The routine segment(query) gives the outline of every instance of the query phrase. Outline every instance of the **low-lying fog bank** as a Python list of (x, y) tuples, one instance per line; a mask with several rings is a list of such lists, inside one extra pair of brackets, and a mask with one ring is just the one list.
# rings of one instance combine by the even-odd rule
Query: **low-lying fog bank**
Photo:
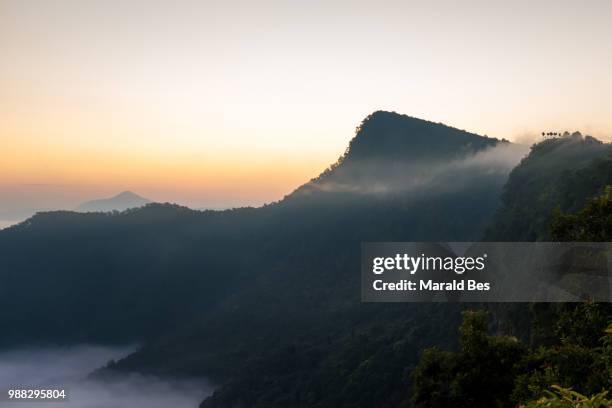
[[(67, 348), (0, 351), (0, 389), (3, 394), (0, 398), (0, 406), (27, 408), (28, 407), (49, 408), (137, 408), (141, 407), (152, 408), (195, 408), (208, 395), (213, 392), (213, 387), (204, 380), (170, 380), (134, 374), (114, 381), (100, 381), (86, 378), (89, 373), (105, 364), (111, 359), (118, 359), (132, 351), (131, 348), (113, 348), (90, 346), (79, 346)], [(45, 403), (39, 401), (31, 402), (9, 402), (6, 392), (9, 388), (65, 389), (68, 397), (66, 401)]]

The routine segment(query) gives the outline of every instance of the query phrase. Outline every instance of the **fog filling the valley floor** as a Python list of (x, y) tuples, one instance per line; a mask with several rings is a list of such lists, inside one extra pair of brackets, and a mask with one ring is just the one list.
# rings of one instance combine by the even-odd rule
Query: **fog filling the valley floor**
[[(141, 407), (154, 408), (194, 408), (208, 395), (212, 393), (213, 387), (204, 380), (169, 380), (135, 374), (111, 381), (103, 381), (86, 379), (88, 374), (107, 363), (111, 359), (120, 358), (131, 352), (133, 348), (113, 348), (89, 346), (79, 346), (67, 348), (0, 351), (0, 391), (5, 394), (0, 397), (0, 406), (28, 408), (33, 407), (43, 408), (48, 407), (59, 408), (63, 407), (78, 408), (137, 408)], [(59, 402), (9, 402), (6, 393), (9, 388), (66, 389), (67, 400)]]

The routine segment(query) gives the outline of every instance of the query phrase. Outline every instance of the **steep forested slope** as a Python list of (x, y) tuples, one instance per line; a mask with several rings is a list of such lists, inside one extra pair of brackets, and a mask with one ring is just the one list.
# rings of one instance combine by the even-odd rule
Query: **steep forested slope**
[[(425, 349), (412, 375), (413, 393), (403, 404), (415, 407), (512, 407), (521, 406), (538, 407), (553, 406), (561, 408), (579, 406), (609, 407), (606, 391), (612, 389), (612, 306), (608, 303), (494, 304), (483, 305), (495, 322), (495, 336), (491, 336), (491, 325), (484, 311), (466, 312), (458, 337), (461, 346), (455, 351), (444, 351), (436, 347)], [(577, 134), (544, 141), (533, 146), (530, 154), (513, 170), (505, 187), (502, 205), (487, 232), (487, 238), (501, 241), (547, 239), (558, 241), (608, 242), (612, 239), (612, 146)]]
[[(535, 396), (533, 384), (514, 384), (515, 375), (533, 375), (535, 382), (540, 374), (521, 366), (514, 371), (494, 364), (507, 350), (495, 349), (498, 345), (507, 345), (508, 349), (527, 350), (527, 344), (535, 349), (540, 346), (554, 344), (559, 319), (574, 309), (571, 305), (488, 304), (480, 306), (490, 311), (492, 317), (491, 328), (497, 333), (508, 333), (522, 338), (526, 345), (518, 344), (516, 338), (492, 339), (491, 355), (479, 354), (480, 364), (473, 372), (459, 363), (457, 371), (466, 370), (476, 385), (488, 381), (499, 386), (468, 388), (453, 394), (450, 381), (432, 378), (441, 389), (419, 389), (420, 397), (411, 400), (410, 373), (424, 344), (454, 348), (456, 336), (445, 328), (457, 328), (459, 308), (453, 305), (386, 305), (378, 308), (376, 318), (366, 318), (370, 305), (362, 304), (354, 309), (360, 316), (349, 325), (328, 332), (329, 336), (308, 336), (282, 348), (274, 348), (263, 357), (249, 364), (201, 405), (207, 408), (223, 408), (239, 405), (259, 407), (303, 406), (336, 407), (363, 406), (394, 407), (420, 401), (419, 406), (432, 406), (432, 395), (437, 395), (453, 407), (460, 401), (466, 406), (504, 401), (505, 406), (514, 406), (517, 400)], [(534, 236), (548, 237), (554, 208), (575, 208), (600, 192), (611, 177), (609, 147), (591, 138), (575, 137), (548, 140), (534, 146), (531, 152), (512, 173), (505, 187), (504, 201), (488, 230), (489, 237), (497, 230), (496, 240), (507, 241)], [(517, 220), (508, 221), (508, 208), (540, 214), (541, 221), (533, 217), (511, 229), (501, 229), (507, 225), (513, 225)], [(567, 384), (586, 367), (575, 362), (573, 374), (562, 377)], [(583, 390), (593, 391), (602, 378), (600, 373), (592, 385)], [(534, 354), (533, 361), (558, 357)], [(550, 197), (532, 193), (541, 190), (555, 193)], [(434, 371), (423, 372), (425, 383)], [(432, 367), (439, 371), (445, 369), (434, 361)], [(545, 388), (547, 383), (542, 381), (538, 390)], [(596, 325), (594, 336), (601, 327)], [(591, 361), (591, 354), (584, 362)], [(608, 307), (601, 313), (609, 313)], [(512, 391), (518, 394), (511, 398)]]
[(554, 209), (558, 208), (564, 211), (576, 211), (584, 205), (587, 199), (602, 192), (605, 186), (612, 183), (612, 146), (601, 142), (591, 137), (576, 133), (563, 137), (546, 140), (533, 146), (531, 153), (511, 173), (502, 197), (502, 204), (486, 234), (486, 239), (490, 241), (528, 241), (549, 239), (549, 225)]
[[(389, 407), (406, 396), (409, 367), (425, 344), (434, 343), (450, 346), (460, 317), (457, 305), (382, 305), (361, 303), (359, 297), (359, 242), (370, 240), (477, 240), (498, 203), (498, 195), (511, 166), (500, 158), (520, 154), (511, 146), (451, 129), (453, 146), (441, 142), (439, 151), (428, 158), (422, 150), (409, 148), (420, 127), (446, 130), (443, 126), (387, 113), (378, 113), (367, 119), (360, 128), (356, 140), (362, 137), (362, 131), (380, 128), (376, 121), (399, 122), (400, 138), (392, 125), (387, 132), (366, 134), (383, 144), (396, 143), (392, 156), (384, 155), (374, 162), (371, 157), (352, 158), (354, 142), (337, 164), (269, 209), (281, 222), (264, 239), (272, 265), (251, 268), (255, 273), (247, 277), (249, 283), (217, 305), (196, 324), (183, 331), (151, 343), (141, 351), (116, 364), (114, 370), (146, 369), (161, 373), (220, 374), (222, 380), (231, 379), (207, 404), (229, 406), (241, 402), (251, 406), (370, 406), (385, 396)], [(377, 180), (377, 190), (370, 189), (374, 174)], [(440, 143), (434, 136), (428, 140), (430, 144)]]
[[(455, 352), (443, 351), (436, 347), (425, 349), (412, 375), (413, 390), (409, 400), (404, 401), (407, 406), (426, 407), (486, 408), (492, 406), (513, 408), (517, 406), (570, 408), (579, 406), (602, 408), (612, 406), (608, 393), (612, 388), (612, 303), (579, 303), (510, 304), (491, 309), (494, 316), (502, 311), (513, 310), (516, 316), (520, 312), (529, 317), (531, 336), (525, 341), (499, 332), (494, 336), (490, 335), (487, 312), (481, 311), (464, 312), (464, 321), (459, 331), (459, 349)], [(550, 231), (553, 239), (563, 241), (612, 242), (612, 186), (606, 186), (603, 194), (589, 199), (584, 207), (575, 213), (553, 213)]]

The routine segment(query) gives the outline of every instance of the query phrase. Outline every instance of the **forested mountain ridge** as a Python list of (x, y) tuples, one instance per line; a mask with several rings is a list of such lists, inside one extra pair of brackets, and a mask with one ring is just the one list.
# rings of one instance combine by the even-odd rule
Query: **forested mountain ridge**
[[(408, 193), (394, 184), (381, 192), (333, 190), (301, 197), (296, 193), (266, 207), (200, 212), (166, 204), (154, 204), (116, 214), (41, 213), (15, 227), (0, 231), (0, 256), (3, 260), (0, 276), (0, 323), (7, 328), (0, 341), (5, 344), (40, 342), (108, 342), (147, 341), (165, 336), (180, 326), (192, 327), (192, 319), (207, 321), (230, 312), (231, 318), (219, 318), (218, 339), (232, 335), (234, 325), (258, 329), (263, 326), (261, 319), (272, 320), (282, 315), (288, 326), (295, 325), (299, 330), (320, 319), (321, 312), (358, 304), (356, 252), (362, 240), (476, 240), (494, 211), (509, 166), (479, 175), (481, 182), (459, 188), (447, 178), (450, 173), (468, 180), (479, 173), (480, 166), (466, 166), (479, 152), (500, 142), (445, 126), (389, 112), (376, 112), (364, 120), (337, 171), (354, 185), (363, 186), (362, 170), (346, 163), (375, 162), (380, 176), (398, 174), (403, 181), (414, 178), (407, 168), (420, 175), (452, 160), (458, 167), (440, 172), (438, 178), (422, 180)], [(329, 171), (316, 179), (327, 180)]]
[[(350, 142), (344, 154), (333, 164), (318, 176), (298, 188), (282, 201), (304, 199), (304, 196), (318, 192), (343, 194), (394, 194), (421, 189), (424, 184), (430, 183), (447, 172), (449, 163), (461, 163), (472, 156), (488, 148), (492, 148), (501, 143), (510, 146), (508, 142), (481, 136), (444, 125), (386, 111), (376, 111), (364, 119), (356, 130), (356, 135)], [(521, 154), (523, 150), (519, 147), (514, 149), (514, 154)], [(322, 199), (321, 194), (317, 194), (315, 199)], [(442, 168), (436, 169), (437, 164)]]
[[(411, 381), (407, 372), (411, 372), (419, 353), (404, 346), (422, 348), (411, 335), (415, 331), (426, 330), (433, 346), (447, 343), (454, 350), (456, 335), (431, 331), (443, 324), (457, 329), (459, 322), (458, 308), (453, 305), (439, 305), (446, 321), (429, 305), (387, 305), (379, 309), (376, 325), (364, 318), (350, 332), (334, 333), (331, 342), (322, 336), (296, 342), (293, 348), (282, 349), (263, 360), (253, 363), (250, 369), (237, 375), (201, 405), (207, 408), (225, 408), (240, 404), (253, 407), (310, 406), (332, 407), (345, 406), (411, 406)], [(538, 209), (545, 219), (535, 225), (531, 219), (527, 229), (519, 223), (517, 229), (528, 238), (527, 231), (541, 237), (548, 236), (554, 208), (572, 209), (580, 206), (603, 190), (612, 173), (609, 166), (609, 146), (592, 138), (575, 136), (549, 140), (533, 145), (530, 153), (512, 172), (506, 186), (502, 205), (487, 231), (489, 237), (506, 215), (505, 209), (520, 197), (525, 209)], [(525, 305), (492, 305), (487, 306), (493, 318), (492, 325), (496, 333), (518, 335), (535, 347), (555, 335), (555, 317), (564, 310)], [(480, 389), (475, 396), (460, 395), (446, 400), (453, 407), (460, 401), (468, 402), (489, 404), (500, 396), (498, 388)], [(536, 194), (531, 194), (532, 182), (548, 191), (561, 191), (567, 193), (567, 197), (555, 196), (542, 207), (542, 199)], [(371, 346), (373, 351), (357, 358), (361, 363), (351, 367), (347, 354)], [(495, 235), (495, 240), (508, 241), (516, 239), (513, 230), (502, 230)], [(355, 332), (370, 340), (358, 346), (354, 344)], [(504, 372), (493, 372), (485, 375), (502, 378), (511, 373), (504, 368)], [(507, 393), (511, 391), (500, 391), (506, 398), (505, 406), (515, 406)], [(522, 388), (515, 391), (525, 397), (531, 394)], [(360, 312), (364, 314), (370, 305), (361, 305)], [(422, 324), (429, 319), (435, 319), (435, 325)], [(288, 368), (280, 371), (281, 360)], [(291, 366), (305, 361), (304, 366)], [(365, 371), (374, 378), (363, 376)], [(396, 345), (392, 350), (388, 344)]]
[[(579, 406), (605, 408), (612, 406), (609, 393), (612, 388), (612, 306), (608, 303), (485, 304), (481, 311), (466, 311), (458, 337), (460, 347), (451, 351), (433, 347), (425, 349), (411, 376), (412, 396), (403, 403), (411, 407), (519, 407), (539, 408), (550, 407), (569, 408)], [(603, 143), (591, 137), (567, 133), (558, 138), (545, 140), (533, 146), (530, 153), (511, 173), (504, 189), (501, 205), (484, 238), (500, 241), (529, 240), (607, 242), (612, 241), (612, 145)]]
[(549, 226), (554, 208), (566, 211), (575, 211), (582, 207), (589, 198), (601, 193), (606, 185), (612, 184), (612, 145), (604, 143), (590, 136), (585, 136), (577, 133), (543, 141), (533, 146), (531, 152), (511, 173), (502, 195), (502, 203), (485, 235), (487, 241), (529, 241), (550, 239)]
[[(206, 375), (224, 384), (203, 406), (219, 408), (238, 406), (269, 407), (394, 407), (410, 398), (409, 378), (421, 350), (428, 346), (455, 347), (461, 309), (458, 305), (362, 304), (359, 295), (359, 244), (363, 241), (475, 241), (482, 237), (500, 203), (501, 192), (510, 171), (525, 151), (514, 145), (394, 113), (377, 112), (365, 119), (345, 154), (338, 163), (279, 202), (259, 208), (199, 212), (167, 204), (153, 204), (118, 214), (78, 214), (66, 212), (40, 214), (22, 224), (0, 233), (0, 255), (5, 261), (0, 272), (0, 324), (11, 329), (1, 339), (7, 344), (37, 340), (68, 343), (82, 341), (112, 342), (141, 341), (144, 348), (109, 367), (98, 375), (122, 371), (141, 371), (167, 375)], [(558, 184), (564, 179), (551, 176), (561, 169), (573, 169), (572, 161), (562, 160), (536, 145), (520, 166), (534, 165), (545, 186)], [(593, 182), (582, 189), (584, 198), (595, 194), (604, 178), (594, 163), (606, 159), (606, 150), (599, 145), (582, 161), (593, 173)], [(515, 236), (503, 231), (496, 234), (497, 240), (511, 240)], [(537, 164), (552, 157), (554, 167)], [(513, 200), (506, 186), (505, 206)], [(544, 222), (538, 225), (538, 233), (548, 229)], [(535, 205), (526, 198), (524, 205)]]
[[(222, 376), (242, 365), (245, 360), (265, 351), (271, 342), (280, 345), (301, 334), (327, 336), (338, 329), (343, 336), (346, 325), (370, 325), (382, 310), (404, 319), (404, 307), (388, 308), (372, 305), (360, 308), (358, 270), (360, 242), (366, 240), (473, 240), (479, 237), (498, 203), (498, 194), (510, 168), (507, 164), (488, 166), (493, 170), (477, 174), (487, 164), (487, 160), (473, 160), (474, 166), (465, 165), (481, 151), (499, 144), (495, 139), (483, 138), (454, 129), (392, 113), (379, 112), (367, 118), (359, 129), (368, 128), (369, 123), (384, 120), (384, 132), (368, 134), (367, 139), (393, 141), (391, 151), (404, 150), (408, 154), (387, 158), (384, 154), (376, 153), (376, 172), (388, 174), (394, 169), (407, 181), (414, 175), (405, 171), (414, 159), (407, 148), (418, 135), (404, 131), (406, 123), (435, 128), (438, 133), (450, 132), (456, 140), (453, 147), (440, 147), (446, 154), (431, 156), (426, 164), (433, 174), (436, 163), (445, 167), (450, 161), (458, 165), (439, 172), (434, 184), (430, 179), (408, 191), (394, 188), (375, 192), (352, 189), (316, 189), (306, 194), (300, 189), (279, 202), (253, 211), (262, 223), (254, 236), (257, 240), (251, 244), (258, 254), (249, 258), (249, 267), (240, 276), (248, 285), (235, 287), (234, 292), (187, 329), (149, 344), (143, 351), (120, 362), (116, 369), (136, 369), (144, 367), (165, 372), (179, 371), (197, 373), (223, 370)], [(352, 149), (348, 149), (343, 160), (309, 184), (329, 181), (330, 177), (357, 185), (361, 180), (345, 168), (352, 160)], [(451, 186), (448, 177), (451, 172), (458, 178), (470, 179), (476, 176), (480, 182), (473, 185)], [(444, 331), (453, 326), (445, 325), (432, 331)], [(439, 139), (431, 138), (429, 144), (436, 145)], [(444, 334), (431, 335), (443, 341)], [(365, 138), (358, 130), (356, 138)], [(386, 183), (389, 179), (380, 179), (379, 183)], [(416, 316), (425, 311), (415, 311)]]

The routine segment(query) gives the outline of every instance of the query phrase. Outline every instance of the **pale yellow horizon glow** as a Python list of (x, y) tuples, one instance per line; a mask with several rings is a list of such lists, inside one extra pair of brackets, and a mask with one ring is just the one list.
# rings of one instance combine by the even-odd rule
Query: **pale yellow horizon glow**
[(431, 1), (312, 1), (68, 1), (0, 0), (0, 211), (24, 207), (73, 206), (83, 200), (107, 196), (128, 189), (158, 201), (171, 201), (195, 207), (221, 207), (262, 204), (278, 199), (323, 170), (343, 152), (362, 118), (377, 109), (392, 110), (483, 134), (518, 141), (530, 141), (543, 130), (579, 130), (605, 140), (612, 140), (612, 27), (612, 2), (596, 0), (581, 2), (559, 1)]

